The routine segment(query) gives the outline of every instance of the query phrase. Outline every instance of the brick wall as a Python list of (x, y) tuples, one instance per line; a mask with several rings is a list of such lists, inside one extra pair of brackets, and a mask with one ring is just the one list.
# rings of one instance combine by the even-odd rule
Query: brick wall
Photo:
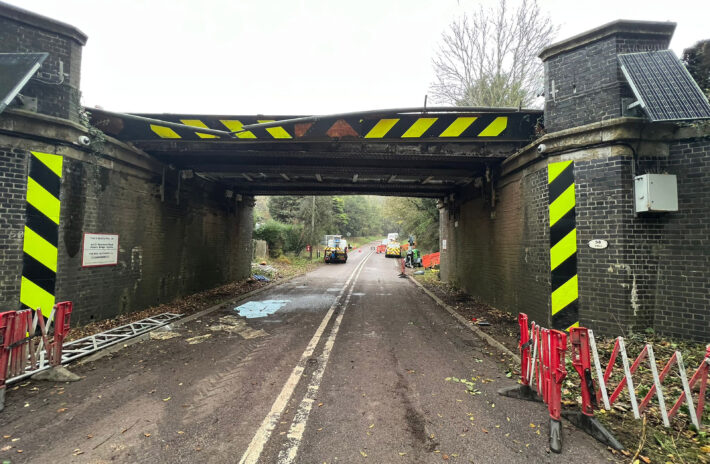
[(27, 157), (24, 151), (6, 147), (0, 147), (0, 311), (17, 308), (19, 303), (20, 279), (22, 268), (22, 254), (23, 233), (25, 221), (25, 206), (27, 165)]
[[(196, 178), (182, 179), (177, 200), (177, 171), (167, 170), (165, 201), (160, 200), (161, 176), (138, 172), (134, 175), (65, 157), (62, 182), (58, 272), (56, 294), (58, 300), (72, 300), (74, 304), (73, 322), (80, 323), (137, 310), (227, 282), (247, 277), (250, 272), (251, 254), (252, 208), (248, 198), (241, 202), (225, 198), (224, 189)], [(27, 151), (0, 148), (0, 195), (2, 199), (0, 244), (3, 248), (0, 281), (3, 309), (19, 308), (19, 287), (22, 256), (22, 233), (24, 222)], [(81, 267), (83, 233), (119, 233), (120, 247), (117, 266), (90, 268)]]
[[(575, 159), (575, 175), (580, 322), (602, 334), (618, 335), (651, 328), (660, 333), (707, 342), (710, 323), (710, 295), (707, 285), (710, 280), (710, 184), (710, 139), (690, 139), (670, 143), (669, 157), (642, 157), (635, 168), (636, 174), (667, 173), (677, 175), (679, 212), (637, 215), (634, 210), (633, 177), (633, 156), (599, 156), (583, 150), (565, 155), (566, 159)], [(548, 209), (546, 160), (540, 162), (515, 178), (498, 180), (497, 205), (491, 209), (489, 200), (476, 196), (442, 212), (442, 236), (448, 237), (449, 252), (442, 261), (442, 278), (456, 283), (466, 291), (495, 307), (515, 313), (526, 312), (537, 321), (548, 321), (550, 292)], [(588, 241), (603, 238), (609, 246), (602, 250), (589, 248)]]
[(669, 173), (677, 174), (679, 211), (660, 218), (662, 232), (659, 249), (654, 327), (659, 332), (708, 342), (708, 329), (710, 325), (710, 292), (707, 287), (710, 280), (710, 180), (710, 139), (691, 141), (682, 141), (671, 144), (669, 157), (665, 167)]
[(480, 189), (471, 188), (462, 202), (441, 211), (442, 237), (446, 237), (448, 250), (442, 258), (442, 279), (450, 281), (482, 301), (497, 308), (515, 313), (524, 311), (537, 321), (547, 321), (549, 312), (549, 232), (547, 228), (547, 185), (545, 172), (538, 170), (510, 179), (503, 179), (496, 189), (495, 207), (491, 206), (490, 195), (480, 195)]
[[(624, 77), (618, 63), (617, 54), (624, 53), (668, 49), (669, 39), (630, 34), (618, 34), (609, 36), (577, 48), (556, 55), (545, 61), (545, 125), (548, 132), (553, 132), (605, 120), (621, 117), (623, 112), (622, 98), (629, 98), (633, 102), (633, 94)], [(556, 93), (552, 97), (552, 83), (553, 79)]]
[[(34, 14), (6, 4), (0, 4), (0, 53), (11, 52), (47, 52), (49, 55), (38, 72), (43, 82), (35, 78), (31, 79), (20, 93), (25, 96), (38, 98), (38, 113), (79, 121), (80, 99), (80, 79), (82, 47), (86, 41), (86, 36), (73, 27), (57, 21)], [(61, 60), (65, 76), (60, 84), (59, 68)]]

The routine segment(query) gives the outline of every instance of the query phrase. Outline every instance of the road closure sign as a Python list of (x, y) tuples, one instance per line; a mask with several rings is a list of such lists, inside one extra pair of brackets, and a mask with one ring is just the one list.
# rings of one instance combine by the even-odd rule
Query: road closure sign
[(118, 261), (119, 239), (119, 235), (112, 234), (85, 233), (83, 240), (82, 267), (111, 266), (117, 265)]

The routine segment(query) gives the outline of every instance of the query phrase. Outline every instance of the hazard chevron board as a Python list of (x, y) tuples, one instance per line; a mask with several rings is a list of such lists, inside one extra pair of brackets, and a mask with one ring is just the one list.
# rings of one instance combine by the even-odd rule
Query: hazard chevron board
[(147, 114), (139, 116), (192, 126), (196, 129), (171, 127), (124, 118), (90, 109), (93, 124), (103, 131), (122, 140), (134, 141), (145, 140), (167, 140), (180, 141), (184, 140), (219, 141), (221, 136), (199, 132), (200, 127), (223, 131), (235, 132), (236, 138), (230, 140), (248, 142), (271, 141), (328, 140), (415, 141), (462, 141), (466, 140), (487, 141), (528, 141), (532, 139), (535, 125), (541, 113), (535, 112), (448, 113), (406, 114), (394, 113), (363, 117), (323, 118), (313, 122), (292, 122), (276, 127), (259, 128), (249, 131), (243, 131), (242, 126), (296, 118), (299, 116), (225, 116), (203, 115)]
[(58, 155), (38, 152), (30, 152), (29, 170), (26, 193), (26, 220), (23, 243), (23, 267), (21, 279), (20, 302), (23, 307), (41, 310), (44, 315), (48, 317), (55, 302), (55, 290), (58, 256), (59, 219), (61, 206), (60, 197), (63, 157)]

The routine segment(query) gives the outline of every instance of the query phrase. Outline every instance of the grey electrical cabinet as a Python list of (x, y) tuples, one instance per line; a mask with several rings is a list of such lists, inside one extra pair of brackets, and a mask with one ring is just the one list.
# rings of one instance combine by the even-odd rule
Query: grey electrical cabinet
[(675, 175), (667, 174), (647, 174), (635, 177), (635, 209), (637, 213), (652, 212), (669, 212), (678, 211), (677, 180)]

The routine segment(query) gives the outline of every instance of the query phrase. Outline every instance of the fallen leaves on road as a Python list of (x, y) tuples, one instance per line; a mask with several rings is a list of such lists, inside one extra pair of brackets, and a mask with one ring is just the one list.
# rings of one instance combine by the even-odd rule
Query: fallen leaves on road
[(233, 315), (228, 315), (219, 318), (220, 324), (216, 324), (209, 327), (209, 330), (214, 331), (223, 331), (240, 335), (243, 339), (251, 339), (268, 335), (265, 331), (260, 329), (258, 330), (249, 327), (244, 319)]
[(7, 451), (11, 449), (12, 447), (11, 445), (7, 445), (5, 446), (1, 448), (0, 447), (0, 451)]
[(68, 410), (67, 409), (67, 408), (59, 408), (57, 411), (57, 413), (62, 413)]
[(177, 337), (181, 336), (180, 335), (179, 333), (172, 331), (161, 331), (158, 330), (150, 332), (150, 338), (153, 340), (165, 340)]
[(361, 450), (360, 453), (363, 457), (368, 457), (368, 456), (365, 452)]
[(165, 398), (163, 398), (164, 403), (165, 402), (170, 401), (171, 399), (171, 397), (169, 396)]
[(185, 340), (188, 344), (197, 344), (201, 343), (205, 341), (212, 336), (210, 335), (212, 334), (207, 334), (203, 335), (189, 338)]
[(144, 433), (145, 438), (146, 437), (150, 437), (151, 435), (151, 433)]

